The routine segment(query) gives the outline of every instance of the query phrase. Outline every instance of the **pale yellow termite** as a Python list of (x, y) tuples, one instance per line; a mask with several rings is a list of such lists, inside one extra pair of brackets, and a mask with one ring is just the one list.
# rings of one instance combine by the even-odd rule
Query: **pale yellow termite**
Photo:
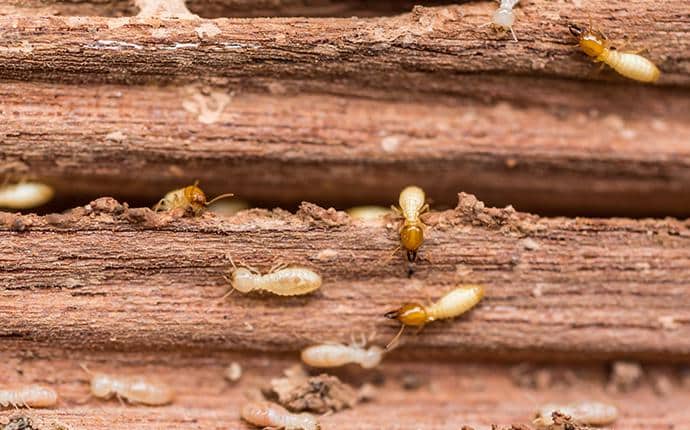
[(242, 211), (246, 210), (250, 208), (250, 204), (246, 201), (237, 199), (229, 200), (215, 201), (214, 203), (207, 206), (207, 209), (212, 212), (222, 216), (233, 216), (238, 213)]
[(232, 193), (223, 194), (216, 197), (208, 202), (205, 194), (202, 189), (198, 187), (198, 181), (193, 185), (168, 192), (153, 208), (154, 211), (168, 211), (180, 208), (190, 212), (195, 216), (199, 215), (212, 203), (223, 198), (232, 197)]
[(14, 407), (45, 408), (55, 406), (58, 400), (58, 394), (51, 388), (39, 385), (29, 385), (24, 387), (14, 388), (0, 389), (0, 406), (5, 407), (11, 406)]
[(383, 358), (384, 353), (384, 349), (377, 346), (372, 346), (366, 349), (366, 338), (362, 341), (358, 342), (353, 342), (349, 345), (340, 344), (338, 343), (315, 345), (304, 349), (301, 353), (302, 361), (309, 366), (321, 368), (339, 367), (352, 363), (358, 364), (362, 367), (368, 369), (378, 366)]
[(428, 307), (418, 303), (408, 303), (393, 311), (386, 313), (385, 317), (391, 319), (396, 319), (402, 323), (401, 329), (393, 340), (388, 344), (387, 349), (397, 341), (406, 326), (422, 327), (427, 324), (436, 320), (447, 319), (456, 317), (466, 312), (478, 304), (484, 296), (484, 287), (480, 285), (461, 285), (456, 288), (445, 295), (439, 300)]
[(360, 220), (365, 222), (369, 222), (380, 221), (382, 217), (386, 215), (391, 213), (390, 208), (383, 207), (379, 206), (358, 206), (348, 209), (346, 211), (352, 218)]
[(231, 276), (227, 278), (231, 285), (231, 287), (240, 292), (247, 293), (254, 291), (266, 291), (281, 296), (294, 296), (308, 294), (318, 289), (322, 284), (322, 280), (321, 276), (310, 269), (302, 267), (288, 267), (284, 264), (275, 265), (267, 274), (262, 274), (255, 269), (248, 267), (236, 267), (231, 258), (232, 267)]
[(479, 27), (484, 27), (490, 25), (503, 30), (510, 31), (515, 42), (519, 41), (518, 40), (513, 29), (513, 25), (515, 21), (515, 14), (513, 10), (515, 6), (520, 0), (500, 0), (499, 8), (493, 13), (491, 22), (482, 25)]
[(608, 404), (597, 402), (581, 402), (566, 405), (548, 404), (541, 407), (535, 415), (533, 422), (534, 425), (540, 428), (550, 428), (554, 423), (552, 417), (553, 412), (559, 412), (571, 417), (575, 421), (581, 424), (595, 426), (604, 426), (611, 425), (618, 417), (618, 411), (616, 407)]
[(274, 403), (264, 401), (247, 403), (243, 406), (241, 411), (241, 415), (244, 420), (256, 426), (288, 430), (318, 430), (321, 428), (317, 418), (310, 414), (306, 413), (297, 414), (289, 412), (281, 406)]
[(29, 209), (43, 205), (50, 201), (54, 196), (54, 192), (53, 188), (45, 184), (34, 182), (21, 182), (16, 184), (12, 184), (0, 185), (0, 207), (15, 209)]
[(420, 219), (420, 215), (429, 210), (429, 206), (426, 202), (426, 197), (424, 192), (420, 187), (414, 186), (408, 186), (400, 193), (399, 202), (400, 208), (393, 207), (394, 210), (402, 215), (404, 219), (399, 231), (401, 246), (405, 249), (408, 261), (413, 263), (416, 259), (418, 250), (424, 242), (424, 230), (425, 226)]
[(655, 64), (646, 58), (635, 53), (618, 51), (609, 47), (609, 43), (601, 32), (590, 29), (592, 28), (583, 29), (575, 25), (569, 25), (570, 32), (577, 37), (579, 45), (585, 54), (593, 58), (595, 62), (601, 62), (608, 65), (624, 77), (638, 81), (648, 83), (656, 82), (659, 78), (661, 73)]
[(174, 391), (166, 384), (141, 376), (118, 376), (96, 372), (91, 372), (85, 365), (80, 366), (90, 375), (90, 391), (93, 396), (104, 399), (109, 399), (116, 396), (121, 401), (124, 399), (134, 404), (140, 404), (152, 406), (161, 406), (171, 403), (174, 399)]

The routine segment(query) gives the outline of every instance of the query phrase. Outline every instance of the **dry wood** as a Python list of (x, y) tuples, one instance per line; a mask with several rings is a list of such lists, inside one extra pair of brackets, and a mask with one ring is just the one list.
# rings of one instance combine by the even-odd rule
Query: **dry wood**
[[(37, 382), (54, 386), (62, 396), (60, 406), (54, 410), (8, 411), (0, 420), (0, 424), (11, 416), (26, 415), (33, 417), (35, 423), (44, 425), (41, 430), (55, 430), (50, 425), (57, 422), (79, 429), (114, 430), (138, 428), (145, 430), (167, 428), (204, 430), (249, 428), (238, 421), (239, 410), (245, 399), (296, 362), (298, 354), (288, 357), (264, 355), (217, 353), (184, 354), (173, 352), (162, 354), (143, 353), (129, 354), (110, 352), (67, 352), (43, 346), (5, 340), (4, 344), (9, 347), (0, 354), (0, 384)], [(342, 379), (357, 386), (365, 382), (380, 384), (373, 402), (321, 418), (324, 429), (401, 429), (456, 430), (467, 424), (478, 430), (487, 430), (491, 424), (505, 425), (527, 423), (540, 405), (553, 402), (600, 401), (616, 405), (621, 412), (614, 428), (630, 430), (659, 430), (687, 428), (690, 423), (688, 408), (690, 393), (681, 383), (679, 368), (649, 368), (649, 374), (662, 372), (672, 378), (672, 388), (664, 397), (654, 393), (651, 379), (632, 392), (623, 394), (607, 391), (607, 370), (601, 365), (579, 367), (576, 372), (561, 366), (535, 367), (546, 383), (536, 390), (515, 385), (514, 367), (498, 365), (431, 363), (427, 360), (398, 361), (392, 356), (378, 370), (365, 372), (353, 368), (337, 372)], [(86, 363), (90, 368), (124, 374), (146, 374), (172, 384), (178, 392), (177, 401), (169, 407), (151, 408), (129, 405), (122, 407), (115, 399), (106, 402), (91, 398), (82, 405), (88, 394), (87, 377), (78, 364)], [(236, 384), (228, 384), (222, 376), (225, 366), (232, 361), (239, 361), (246, 371)], [(417, 390), (405, 390), (402, 383), (406, 377), (421, 381)]]
[[(687, 87), (690, 83), (689, 39), (690, 17), (682, 12), (688, 4), (683, 0), (661, 2), (588, 0), (578, 7), (573, 4), (539, 0), (525, 3), (515, 29), (523, 40), (515, 44), (509, 37), (478, 26), (487, 22), (496, 5), (491, 2), (436, 8), (417, 8), (411, 13), (396, 17), (355, 19), (313, 19), (295, 18), (273, 19), (164, 20), (153, 18), (0, 17), (0, 78), (85, 82), (187, 82), (198, 79), (221, 81), (233, 86), (250, 79), (257, 81), (268, 78), (294, 81), (304, 89), (337, 90), (334, 81), (347, 88), (383, 88), (417, 92), (442, 92), (448, 94), (461, 94), (475, 78), (489, 79), (498, 75), (528, 75), (545, 78), (584, 78), (593, 76), (593, 63), (576, 48), (567, 27), (571, 22), (586, 23), (590, 17), (615, 41), (627, 36), (638, 47), (651, 47), (649, 56), (664, 71), (660, 84)], [(610, 72), (592, 79), (616, 81), (624, 89), (632, 85)], [(493, 93), (504, 91), (504, 87), (493, 87)]]
[[(251, 210), (227, 219), (208, 214), (200, 219), (179, 218), (173, 214), (155, 214), (148, 209), (128, 209), (107, 198), (66, 215), (34, 216), (2, 215), (2, 242), (0, 336), (42, 342), (73, 348), (115, 347), (120, 349), (202, 347), (207, 350), (220, 349), (276, 351), (298, 349), (315, 342), (348, 341), (353, 333), (378, 331), (381, 343), (390, 339), (398, 327), (381, 315), (405, 301), (434, 299), (459, 282), (475, 282), (487, 284), (487, 297), (472, 313), (456, 321), (433, 323), (417, 336), (410, 332), (404, 339), (409, 351), (434, 355), (581, 359), (627, 357), (664, 361), (690, 358), (690, 223), (671, 220), (596, 220), (534, 217), (507, 209), (487, 209), (473, 197), (462, 194), (456, 210), (432, 213), (423, 219), (431, 227), (413, 278), (407, 279), (407, 266), (399, 256), (388, 258), (397, 244), (396, 221), (371, 226), (353, 222), (344, 214), (305, 203), (295, 216), (284, 211)], [(230, 267), (230, 256), (238, 263), (247, 263), (266, 271), (276, 260), (315, 268), (324, 277), (324, 286), (312, 296), (289, 298), (235, 293), (223, 303), (217, 301), (229, 287), (224, 277)]]
[(0, 123), (0, 173), (40, 178), (58, 187), (58, 196), (63, 199), (71, 195), (114, 196), (154, 202), (167, 191), (198, 179), (210, 195), (229, 191), (253, 202), (292, 206), (303, 199), (328, 204), (394, 203), (400, 189), (412, 182), (424, 187), (438, 205), (455, 205), (457, 190), (467, 189), (493, 204), (543, 212), (657, 215), (690, 215), (690, 96), (640, 87), (639, 102), (627, 109), (629, 94), (608, 92), (605, 99), (575, 83), (562, 83), (552, 90), (536, 92), (522, 103), (506, 91), (507, 100), (488, 104), (477, 100), (438, 102), (428, 99), (414, 103), (320, 95), (280, 94), (276, 88), (271, 95), (196, 86), (164, 87), (106, 85), (78, 86), (13, 82), (0, 86), (0, 110), (6, 119)]
[[(187, 0), (187, 5), (192, 12), (205, 18), (267, 16), (370, 16), (397, 13), (411, 10), (415, 5), (422, 4), (458, 3), (447, 0), (421, 1), (399, 0), (371, 1), (365, 0)], [(41, 0), (5, 0), (5, 5), (0, 5), (0, 13), (17, 14), (21, 9), (24, 13), (37, 15), (42, 14), (78, 15), (123, 16), (134, 15), (138, 12), (134, 0), (93, 0), (89, 1)]]

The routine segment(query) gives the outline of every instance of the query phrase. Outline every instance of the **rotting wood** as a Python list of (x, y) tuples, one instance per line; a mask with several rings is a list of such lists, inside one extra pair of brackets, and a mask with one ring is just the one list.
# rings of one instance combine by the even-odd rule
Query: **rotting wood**
[(518, 209), (554, 213), (688, 216), (690, 209), (690, 113), (690, 98), (683, 92), (637, 87), (639, 102), (628, 108), (631, 89), (606, 91), (607, 98), (597, 98), (598, 88), (565, 82), (553, 89), (536, 88), (531, 98), (523, 99), (506, 79), (506, 92), (489, 103), (479, 100), (437, 102), (426, 98), (416, 101), (392, 101), (321, 95), (265, 94), (213, 87), (79, 86), (14, 82), (0, 86), (1, 140), (0, 175), (40, 178), (58, 187), (58, 197), (115, 195), (119, 198), (149, 199), (152, 206), (164, 193), (197, 180), (210, 195), (231, 191), (241, 198), (262, 203), (291, 206), (304, 200), (341, 205), (396, 202), (398, 192), (412, 181), (423, 187), (437, 205), (454, 206), (458, 189), (471, 191), (494, 205), (514, 204)]
[(521, 44), (480, 25), (486, 23), (495, 7), (493, 2), (433, 8), (418, 7), (411, 13), (395, 17), (354, 19), (283, 18), (271, 19), (166, 20), (154, 18), (0, 17), (0, 78), (82, 82), (187, 82), (199, 79), (224, 81), (228, 84), (267, 77), (300, 81), (306, 88), (326, 85), (333, 80), (354, 88), (393, 88), (423, 92), (441, 88), (448, 94), (457, 93), (467, 75), (527, 75), (554, 78), (611, 80), (633, 86), (612, 72), (594, 76), (595, 65), (578, 50), (566, 26), (572, 22), (587, 22), (590, 17), (614, 40), (623, 40), (624, 34), (637, 46), (653, 47), (650, 57), (663, 70), (660, 85), (690, 86), (690, 61), (689, 16), (680, 12), (688, 5), (682, 0), (661, 2), (589, 1), (580, 8), (571, 4), (541, 0), (525, 3), (515, 29), (522, 39)]
[[(187, 5), (192, 12), (200, 16), (208, 18), (235, 17), (298, 16), (366, 16), (387, 15), (409, 11), (416, 5), (423, 4), (428, 5), (450, 3), (459, 3), (448, 0), (420, 1), (400, 0), (369, 1), (365, 0), (187, 0)], [(18, 10), (25, 14), (42, 15), (108, 16), (134, 16), (137, 12), (134, 0), (77, 1), (49, 0), (5, 0), (4, 5), (0, 5), (0, 14), (18, 14)]]
[[(262, 351), (295, 350), (316, 342), (349, 340), (353, 332), (378, 332), (382, 342), (390, 339), (399, 327), (381, 316), (403, 302), (437, 297), (460, 282), (486, 284), (486, 299), (467, 315), (454, 321), (430, 324), (420, 335), (406, 334), (403, 347), (447, 356), (490, 356), (494, 358), (591, 359), (623, 357), (667, 361), (690, 358), (690, 221), (654, 220), (540, 218), (506, 209), (486, 208), (472, 196), (461, 194), (457, 209), (423, 216), (429, 228), (413, 278), (407, 279), (407, 266), (400, 255), (387, 259), (397, 244), (397, 221), (376, 225), (355, 224), (346, 214), (304, 203), (296, 216), (284, 211), (249, 210), (227, 219), (207, 214), (199, 219), (180, 218), (173, 214), (156, 214), (147, 209), (129, 209), (106, 197), (65, 215), (36, 216), (2, 215), (2, 242), (0, 336), (44, 342), (71, 348), (134, 348), (139, 345), (160, 349), (187, 347)], [(266, 270), (277, 261), (314, 267), (324, 278), (323, 288), (309, 296), (290, 298), (235, 293), (223, 303), (217, 300), (229, 289), (224, 277), (230, 267), (229, 258)]]
[[(239, 421), (239, 411), (244, 401), (296, 362), (298, 356), (197, 352), (156, 354), (149, 352), (136, 353), (63, 351), (57, 348), (3, 339), (6, 348), (0, 355), (0, 384), (39, 382), (56, 387), (62, 399), (58, 409), (6, 411), (0, 424), (12, 416), (29, 416), (46, 430), (54, 423), (69, 425), (74, 429), (115, 430), (136, 429), (149, 430), (164, 428), (186, 429), (250, 429)], [(666, 396), (658, 396), (647, 382), (629, 394), (612, 393), (606, 390), (607, 374), (604, 365), (582, 366), (575, 371), (565, 368), (571, 375), (566, 382), (555, 378), (564, 370), (554, 366), (540, 366), (540, 372), (554, 376), (553, 383), (537, 390), (520, 388), (511, 379), (511, 365), (431, 362), (427, 360), (399, 361), (392, 355), (377, 370), (343, 369), (337, 373), (341, 379), (357, 386), (367, 382), (377, 384), (377, 393), (373, 401), (321, 418), (325, 429), (377, 429), (381, 428), (443, 430), (456, 430), (467, 424), (478, 430), (487, 430), (491, 424), (507, 425), (528, 423), (539, 406), (547, 403), (595, 400), (617, 405), (621, 413), (614, 427), (629, 430), (666, 430), (670, 428), (687, 428), (690, 423), (690, 413), (686, 406), (690, 400), (690, 392), (680, 384), (678, 368), (660, 368), (674, 377), (672, 389)], [(85, 363), (91, 368), (128, 375), (144, 374), (161, 379), (176, 388), (178, 394), (174, 405), (156, 408), (127, 405), (123, 407), (114, 399), (107, 401), (88, 398), (88, 377), (78, 364)], [(222, 377), (225, 366), (232, 361), (239, 361), (245, 370), (242, 380), (229, 385)], [(414, 376), (424, 381), (416, 390), (408, 390), (403, 387), (403, 378)]]

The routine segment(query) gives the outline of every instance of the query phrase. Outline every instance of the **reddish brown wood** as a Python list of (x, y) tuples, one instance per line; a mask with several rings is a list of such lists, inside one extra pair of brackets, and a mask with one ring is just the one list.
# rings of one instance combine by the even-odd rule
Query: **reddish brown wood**
[(213, 87), (80, 86), (13, 82), (0, 86), (0, 110), (6, 120), (0, 123), (0, 172), (6, 174), (39, 178), (58, 187), (58, 202), (75, 196), (84, 204), (92, 197), (110, 195), (151, 205), (165, 192), (199, 179), (209, 194), (229, 192), (256, 203), (294, 207), (303, 199), (343, 208), (354, 204), (394, 204), (400, 189), (412, 182), (424, 187), (437, 206), (454, 206), (458, 190), (470, 190), (489, 203), (548, 213), (654, 215), (689, 215), (690, 207), (690, 119), (690, 96), (640, 87), (640, 102), (624, 111), (628, 99), (623, 93), (604, 99), (574, 83), (562, 83), (557, 91), (543, 90), (521, 104), (519, 94), (506, 90), (507, 100), (488, 103), (470, 100), (441, 103), (426, 99), (414, 102), (390, 101), (321, 95), (259, 94)]
[[(0, 353), (0, 384), (19, 384), (35, 381), (55, 387), (62, 397), (59, 407), (51, 410), (7, 411), (0, 418), (1, 424), (11, 416), (28, 415), (47, 430), (56, 422), (69, 425), (74, 429), (98, 429), (121, 430), (134, 428), (148, 430), (164, 428), (189, 429), (250, 429), (239, 420), (239, 409), (249, 395), (256, 395), (256, 391), (296, 362), (297, 354), (286, 356), (199, 352), (191, 353), (169, 352), (165, 353), (67, 352), (49, 347), (4, 340), (13, 347)], [(486, 430), (491, 425), (527, 424), (538, 406), (546, 403), (590, 400), (611, 403), (620, 409), (620, 417), (613, 428), (631, 430), (663, 430), (687, 427), (690, 417), (687, 407), (690, 395), (678, 369), (645, 366), (645, 380), (631, 393), (615, 393), (607, 390), (607, 372), (604, 365), (583, 366), (576, 369), (560, 366), (536, 366), (543, 384), (537, 390), (516, 385), (513, 376), (516, 368), (507, 365), (431, 362), (427, 360), (400, 361), (391, 355), (376, 371), (361, 371), (355, 368), (337, 372), (343, 380), (356, 386), (368, 381), (381, 383), (373, 402), (321, 418), (324, 429), (350, 428), (355, 429), (381, 428), (447, 430), (469, 425), (478, 430)], [(162, 380), (176, 387), (178, 395), (174, 405), (161, 408), (121, 405), (115, 399), (106, 402), (91, 398), (82, 405), (88, 394), (87, 376), (78, 364), (83, 362), (93, 369), (127, 375), (145, 374)], [(243, 377), (235, 384), (230, 384), (222, 377), (225, 367), (232, 361), (238, 361), (244, 368)], [(653, 379), (661, 375), (671, 378), (671, 388), (664, 396), (653, 390)], [(404, 390), (403, 383), (406, 378), (415, 378), (421, 384), (417, 390)]]
[[(653, 46), (649, 56), (664, 71), (659, 84), (687, 87), (690, 82), (688, 16), (680, 12), (686, 5), (683, 0), (648, 3), (590, 1), (580, 7), (570, 3), (556, 3), (543, 0), (524, 4), (515, 30), (522, 36), (522, 43), (514, 43), (510, 37), (479, 26), (487, 22), (496, 5), (489, 2), (434, 8), (417, 7), (412, 13), (387, 18), (309, 19), (301, 18), (234, 20), (163, 20), (155, 18), (0, 17), (0, 78), (82, 82), (187, 82), (200, 79), (236, 86), (250, 80), (256, 85), (266, 78), (293, 81), (305, 90), (326, 89), (332, 92), (342, 86), (346, 88), (396, 89), (405, 92), (461, 94), (480, 73), (483, 78), (511, 75), (553, 78), (610, 80), (627, 87), (632, 84), (610, 73), (594, 76), (592, 61), (579, 51), (568, 29), (570, 22), (586, 23), (590, 17), (614, 40), (622, 41), (624, 34), (638, 46)], [(504, 91), (504, 87), (493, 87), (494, 92)]]
[[(305, 203), (295, 216), (284, 211), (248, 211), (227, 219), (207, 215), (200, 219), (180, 219), (168, 214), (157, 215), (147, 209), (126, 209), (109, 199), (100, 200), (69, 215), (31, 216), (2, 215), (4, 253), (1, 272), (0, 336), (43, 342), (74, 348), (182, 348), (293, 351), (311, 343), (333, 340), (347, 341), (353, 333), (377, 331), (385, 343), (397, 332), (397, 326), (382, 315), (406, 301), (435, 299), (459, 283), (478, 282), (487, 285), (486, 299), (465, 318), (432, 324), (416, 337), (411, 330), (404, 339), (409, 352), (429, 350), (440, 356), (490, 356), (494, 358), (586, 359), (628, 356), (663, 361), (690, 358), (690, 264), (690, 224), (670, 219), (651, 221), (539, 218), (506, 209), (487, 209), (472, 196), (462, 195), (457, 209), (424, 217), (430, 228), (413, 278), (407, 279), (407, 266), (399, 255), (389, 258), (397, 243), (397, 222), (393, 219), (382, 225), (355, 224), (344, 214)], [(230, 259), (266, 270), (277, 261), (311, 267), (323, 275), (324, 285), (315, 295), (287, 298), (236, 293), (223, 303), (217, 301), (230, 287), (223, 277), (230, 268)]]
[[(410, 11), (415, 5), (422, 4), (429, 5), (433, 4), (454, 3), (448, 0), (419, 1), (401, 0), (368, 1), (363, 0), (187, 0), (187, 5), (192, 12), (206, 18), (239, 17), (294, 16), (368, 16), (385, 15)], [(126, 16), (135, 15), (137, 11), (134, 0), (93, 0), (89, 1), (41, 0), (6, 0), (4, 5), (0, 5), (0, 13), (17, 14), (18, 9), (34, 15), (43, 14), (75, 15), (85, 16)]]

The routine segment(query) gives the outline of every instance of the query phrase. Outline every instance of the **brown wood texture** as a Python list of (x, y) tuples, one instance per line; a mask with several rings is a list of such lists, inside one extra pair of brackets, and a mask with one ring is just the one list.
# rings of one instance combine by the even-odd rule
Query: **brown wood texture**
[(514, 86), (506, 87), (506, 94), (490, 101), (472, 100), (437, 102), (432, 100), (398, 101), (313, 94), (281, 94), (278, 86), (269, 94), (195, 85), (162, 87), (110, 85), (82, 86), (9, 82), (0, 87), (0, 109), (5, 119), (0, 125), (2, 148), (0, 171), (39, 178), (57, 187), (59, 198), (90, 196), (110, 195), (152, 204), (166, 191), (198, 180), (210, 194), (230, 191), (247, 200), (264, 204), (294, 206), (304, 199), (325, 205), (388, 204), (397, 201), (397, 192), (412, 181), (422, 186), (438, 206), (454, 206), (458, 189), (474, 193), (491, 204), (549, 213), (653, 215), (687, 216), (690, 212), (690, 96), (648, 87), (627, 88), (640, 96), (638, 103), (623, 111), (629, 96), (605, 90), (610, 97), (597, 98), (597, 90), (584, 89), (575, 81), (536, 91), (521, 103)]
[[(616, 429), (662, 430), (690, 428), (690, 221), (664, 217), (690, 215), (690, 30), (687, 1), (524, 1), (516, 8), (518, 41), (484, 26), (499, 3), (431, 1), (413, 9), (411, 1), (311, 0), (188, 0), (190, 11), (205, 18), (124, 17), (138, 12), (132, 0), (9, 0), (0, 5), (0, 179), (36, 178), (57, 187), (56, 211), (108, 194), (136, 205), (152, 204), (168, 190), (199, 180), (210, 196), (227, 191), (261, 205), (300, 209), (294, 211), (253, 209), (228, 218), (208, 213), (199, 218), (132, 208), (106, 197), (62, 214), (0, 214), (0, 387), (41, 382), (56, 388), (62, 397), (58, 407), (46, 410), (0, 410), (0, 430), (11, 416), (31, 416), (39, 429), (249, 429), (237, 416), (245, 399), (298, 360), (301, 347), (376, 333), (374, 343), (384, 345), (399, 327), (382, 315), (407, 301), (433, 301), (461, 282), (486, 284), (486, 298), (465, 316), (405, 332), (402, 343), (373, 371), (350, 368), (333, 371), (348, 383), (378, 383), (375, 401), (321, 418), (324, 429), (451, 430), (527, 423), (539, 404), (602, 400), (620, 408)], [(398, 218), (367, 224), (302, 200), (341, 208), (359, 203), (393, 204), (400, 189), (413, 182), (426, 188), (436, 210), (422, 217), (429, 229), (412, 277), (397, 247)], [(591, 20), (618, 47), (640, 49), (664, 71), (659, 85), (639, 85), (598, 67), (577, 48), (567, 25)], [(266, 271), (276, 262), (307, 266), (323, 275), (324, 287), (310, 296), (288, 298), (236, 292), (223, 301), (231, 259)], [(87, 376), (80, 363), (94, 370), (159, 377), (179, 391), (174, 405), (155, 409), (88, 399)], [(609, 367), (614, 359), (644, 362), (643, 381), (629, 392), (614, 391)], [(222, 379), (223, 369), (234, 360), (244, 366), (244, 377), (233, 386)], [(658, 219), (541, 217), (528, 214), (653, 216)], [(516, 365), (525, 359), (534, 370), (526, 387)], [(418, 390), (405, 389), (403, 382), (411, 375), (423, 382)]]
[[(187, 0), (186, 4), (191, 12), (206, 18), (280, 16), (370, 16), (394, 14), (411, 10), (416, 4), (430, 4), (457, 3), (446, 0), (423, 1), (397, 0), (372, 1), (362, 0)], [(138, 13), (134, 0), (103, 0), (81, 1), (59, 0), (6, 0), (0, 7), (0, 13), (16, 14), (20, 11), (27, 14), (98, 16), (130, 16)]]
[[(95, 429), (123, 430), (135, 428), (145, 430), (162, 429), (251, 429), (239, 420), (239, 411), (246, 398), (295, 363), (297, 356), (268, 356), (226, 353), (187, 353), (171, 352), (166, 354), (101, 352), (67, 352), (54, 348), (4, 340), (14, 348), (0, 353), (0, 383), (19, 384), (35, 381), (54, 386), (61, 396), (59, 407), (50, 410), (7, 411), (0, 416), (0, 424), (14, 416), (30, 416), (40, 429), (55, 430), (54, 424), (68, 425), (72, 430)], [(402, 361), (390, 356), (378, 369), (371, 371), (349, 368), (337, 373), (350, 383), (377, 382), (377, 393), (374, 401), (321, 418), (323, 430), (345, 429), (456, 430), (467, 424), (478, 430), (488, 430), (491, 424), (506, 425), (528, 423), (539, 405), (555, 402), (599, 401), (615, 405), (621, 413), (613, 428), (631, 430), (662, 430), (686, 428), (690, 422), (690, 414), (687, 409), (690, 395), (681, 369), (647, 365), (639, 387), (628, 393), (611, 392), (606, 388), (609, 384), (605, 365), (581, 366), (575, 370), (566, 366), (536, 366), (535, 371), (544, 382), (538, 389), (515, 385), (516, 366), (472, 363), (456, 364), (439, 362), (430, 367), (428, 360)], [(93, 369), (127, 375), (145, 374), (168, 383), (177, 390), (177, 401), (171, 406), (156, 408), (118, 404), (117, 400), (103, 401), (88, 397), (87, 375), (78, 367), (81, 362)], [(244, 371), (239, 383), (231, 384), (223, 379), (224, 368), (232, 361), (240, 362)], [(404, 379), (412, 377), (420, 382), (420, 389), (408, 390), (403, 388)], [(668, 389), (662, 393), (654, 389), (661, 377), (670, 381)]]
[[(355, 223), (342, 213), (305, 203), (297, 214), (252, 210), (226, 219), (209, 214), (199, 219), (179, 218), (172, 214), (155, 214), (148, 209), (127, 209), (107, 198), (67, 215), (33, 216), (3, 215), (0, 326), (0, 336), (72, 348), (171, 349), (191, 347), (222, 350), (293, 351), (314, 342), (347, 341), (353, 333), (378, 333), (382, 343), (390, 340), (399, 327), (381, 315), (407, 301), (436, 299), (459, 283), (476, 282), (487, 285), (486, 299), (468, 315), (455, 321), (433, 323), (416, 337), (412, 329), (404, 339), (407, 352), (450, 357), (491, 357), (495, 359), (604, 359), (629, 357), (657, 361), (675, 361), (690, 358), (690, 224), (673, 220), (595, 220), (534, 217), (506, 209), (486, 208), (472, 196), (462, 195), (457, 209), (424, 216), (430, 230), (411, 280), (400, 254), (388, 259), (397, 244), (397, 221), (390, 219), (380, 226)], [(222, 303), (217, 300), (230, 287), (224, 278), (230, 267), (230, 259), (266, 270), (276, 261), (312, 267), (324, 277), (324, 286), (311, 296), (288, 298), (236, 293)]]
[[(418, 7), (411, 13), (394, 17), (330, 19), (309, 18), (218, 19), (211, 22), (198, 19), (164, 20), (155, 18), (1, 17), (0, 78), (82, 82), (188, 82), (192, 80), (221, 80), (230, 85), (269, 78), (295, 81), (304, 90), (316, 89), (338, 91), (332, 82), (364, 91), (368, 88), (428, 93), (439, 92), (458, 96), (472, 87), (472, 78), (502, 75), (530, 75), (535, 78), (557, 78), (582, 79), (593, 74), (593, 63), (574, 47), (575, 40), (568, 30), (569, 23), (587, 23), (590, 17), (614, 41), (622, 41), (626, 35), (636, 47), (650, 47), (649, 57), (664, 71), (659, 85), (687, 87), (690, 82), (690, 36), (690, 21), (684, 0), (661, 2), (623, 2), (587, 1), (580, 8), (570, 3), (536, 1), (525, 4), (515, 30), (523, 40), (517, 44), (508, 36), (480, 26), (488, 21), (496, 5), (489, 2), (434, 8)], [(603, 74), (592, 79), (623, 82), (612, 74)], [(620, 92), (631, 84), (624, 82)]]

